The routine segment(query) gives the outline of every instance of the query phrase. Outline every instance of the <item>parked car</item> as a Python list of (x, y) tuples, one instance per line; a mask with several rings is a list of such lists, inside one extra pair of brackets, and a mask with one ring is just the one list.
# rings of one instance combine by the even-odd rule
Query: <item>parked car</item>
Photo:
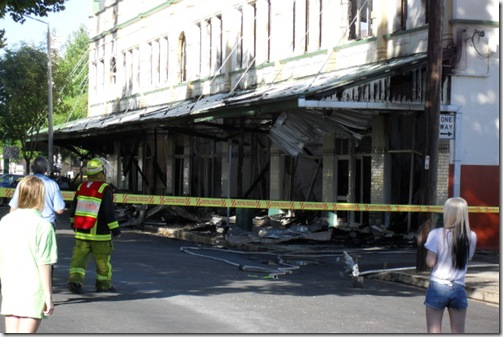
[(58, 184), (61, 191), (76, 191), (77, 187), (78, 187), (78, 183), (75, 182), (71, 179), (67, 177), (63, 176), (56, 176), (52, 178), (58, 183)]
[(3, 174), (1, 175), (0, 176), (0, 187), (7, 188), (15, 188), (20, 180), (24, 177), (24, 175), (14, 174)]
[[(61, 192), (72, 191), (72, 192), (76, 191), (79, 184), (79, 183), (72, 179), (65, 176), (55, 175), (57, 176), (52, 177), (52, 179), (56, 181), (61, 191)], [(70, 207), (71, 203), (71, 200), (65, 199), (65, 203), (66, 207)]]
[[(25, 175), (15, 174), (3, 174), (1, 175), (0, 176), (0, 188), (16, 188), (16, 187), (19, 182), (24, 176)], [(7, 197), (0, 197), (0, 204), (8, 203), (11, 199)]]

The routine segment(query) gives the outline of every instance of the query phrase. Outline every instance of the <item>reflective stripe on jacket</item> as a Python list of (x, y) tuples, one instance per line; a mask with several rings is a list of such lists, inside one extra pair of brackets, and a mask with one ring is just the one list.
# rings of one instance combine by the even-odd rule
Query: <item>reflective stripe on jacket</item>
[(77, 203), (73, 227), (77, 229), (90, 229), (94, 227), (96, 223), (103, 195), (104, 189), (108, 186), (105, 182), (90, 181), (80, 185), (76, 193)]
[[(75, 239), (98, 241), (108, 241), (112, 239), (112, 231), (115, 235), (120, 232), (119, 224), (116, 219), (115, 212), (115, 208), (113, 202), (113, 193), (111, 187), (107, 184), (101, 181), (84, 182), (78, 188), (74, 198), (70, 212), (70, 219), (75, 232)], [(91, 228), (76, 228), (75, 223), (80, 221), (81, 223), (88, 222), (93, 224)], [(80, 200), (83, 200), (79, 208), (78, 204)]]

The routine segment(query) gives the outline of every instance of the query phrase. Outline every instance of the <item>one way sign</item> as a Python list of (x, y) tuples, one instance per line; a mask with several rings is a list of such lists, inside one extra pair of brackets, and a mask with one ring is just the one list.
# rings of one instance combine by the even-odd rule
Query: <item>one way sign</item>
[(453, 115), (440, 115), (439, 136), (440, 139), (453, 139), (454, 137), (454, 128), (455, 122), (454, 124), (455, 116)]

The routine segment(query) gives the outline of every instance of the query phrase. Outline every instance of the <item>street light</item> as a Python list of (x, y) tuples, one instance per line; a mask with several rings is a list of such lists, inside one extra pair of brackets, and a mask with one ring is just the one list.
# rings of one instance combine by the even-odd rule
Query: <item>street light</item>
[(53, 90), (52, 67), (51, 46), (51, 42), (50, 27), (49, 23), (39, 19), (26, 15), (26, 17), (39, 22), (43, 23), (47, 25), (47, 46), (48, 68), (48, 147), (49, 175), (52, 175), (53, 171), (53, 96)]

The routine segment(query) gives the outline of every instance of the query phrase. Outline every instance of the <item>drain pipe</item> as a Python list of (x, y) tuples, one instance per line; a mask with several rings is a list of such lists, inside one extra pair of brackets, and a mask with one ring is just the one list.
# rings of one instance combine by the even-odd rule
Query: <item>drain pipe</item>
[(454, 154), (453, 163), (454, 167), (453, 174), (453, 197), (460, 197), (460, 183), (462, 155), (462, 117), (463, 115), (461, 106), (459, 106), (457, 111), (455, 111), (455, 127), (454, 150)]

